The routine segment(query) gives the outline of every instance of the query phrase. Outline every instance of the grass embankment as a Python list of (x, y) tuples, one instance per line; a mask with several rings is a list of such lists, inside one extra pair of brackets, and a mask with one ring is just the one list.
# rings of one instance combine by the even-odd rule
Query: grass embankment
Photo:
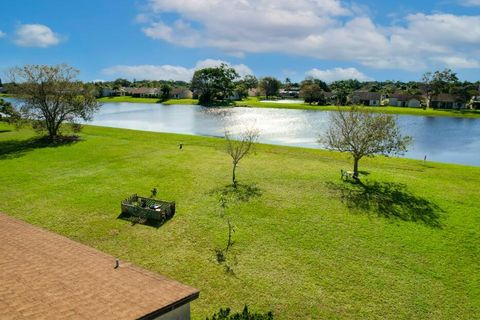
[[(224, 142), (220, 139), (170, 134), (164, 134), (86, 126), (81, 141), (70, 145), (51, 147), (36, 143), (30, 130), (19, 131), (0, 123), (0, 211), (10, 214), (154, 271), (201, 289), (200, 299), (192, 304), (193, 319), (203, 319), (221, 307), (229, 306), (239, 310), (245, 302), (255, 311), (273, 310), (277, 319), (475, 319), (480, 313), (480, 187), (480, 168), (400, 159), (368, 159), (361, 162), (361, 169), (371, 173), (364, 177), (365, 187), (340, 182), (340, 168), (351, 168), (347, 156), (326, 151), (263, 145), (258, 146), (257, 155), (244, 159), (237, 173), (242, 184), (256, 184), (262, 194), (230, 210), (236, 229), (232, 252), (239, 263), (233, 267), (235, 275), (229, 275), (215, 260), (214, 249), (225, 245), (227, 234), (225, 222), (218, 216), (218, 202), (210, 191), (229, 184), (232, 160), (224, 153)], [(120, 200), (134, 193), (148, 196), (152, 187), (158, 187), (160, 198), (177, 201), (177, 211), (174, 218), (159, 228), (137, 225), (118, 219)], [(177, 143), (184, 143), (184, 148), (180, 151)]]
[[(373, 112), (384, 112), (392, 114), (399, 114), (423, 116), (438, 116), (457, 117), (480, 118), (480, 110), (447, 110), (429, 109), (401, 107), (394, 107), (390, 106), (386, 107), (361, 107)], [(295, 103), (285, 103), (263, 102), (255, 97), (249, 97), (241, 101), (236, 101), (234, 104), (239, 107), (273, 108), (325, 111), (337, 110), (339, 106), (319, 106), (301, 102)], [(101, 102), (121, 102), (144, 103), (159, 103), (171, 105), (180, 104), (186, 105), (194, 104), (198, 104), (198, 99), (171, 99), (163, 102), (156, 98), (135, 98), (128, 96), (122, 96), (120, 97), (104, 97), (97, 100)], [(349, 106), (340, 108), (350, 108)]]

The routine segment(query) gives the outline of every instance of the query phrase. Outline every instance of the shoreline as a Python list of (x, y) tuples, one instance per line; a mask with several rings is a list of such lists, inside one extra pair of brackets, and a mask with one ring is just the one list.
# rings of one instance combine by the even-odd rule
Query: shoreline
[[(468, 118), (480, 118), (480, 111), (466, 110), (467, 111), (436, 109), (429, 109), (402, 107), (384, 106), (386, 107), (367, 107), (359, 106), (373, 112), (384, 112), (390, 114), (439, 117)], [(340, 108), (348, 108), (351, 106), (333, 106), (329, 105), (325, 106), (310, 105), (305, 103), (286, 103), (264, 102), (260, 101), (255, 98), (250, 97), (241, 101), (234, 101), (234, 107), (259, 108), (288, 109), (318, 111), (334, 111)], [(143, 103), (171, 105), (197, 105), (199, 100), (193, 99), (172, 99), (161, 102), (156, 98), (143, 98), (121, 97), (105, 97), (97, 99), (100, 103)]]

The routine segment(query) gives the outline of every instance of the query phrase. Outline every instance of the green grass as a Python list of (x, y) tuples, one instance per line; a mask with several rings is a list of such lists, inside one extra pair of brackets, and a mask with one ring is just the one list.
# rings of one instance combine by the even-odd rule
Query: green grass
[[(230, 213), (236, 226), (232, 251), (239, 263), (234, 267), (235, 275), (230, 275), (215, 261), (214, 249), (224, 245), (227, 234), (226, 225), (218, 216), (217, 201), (210, 191), (229, 184), (231, 161), (224, 152), (224, 142), (220, 139), (170, 134), (164, 134), (87, 126), (82, 134), (83, 141), (66, 146), (50, 147), (34, 142), (31, 130), (17, 130), (0, 123), (0, 211), (43, 227), (128, 261), (201, 289), (200, 298), (192, 304), (193, 319), (203, 319), (221, 307), (230, 306), (239, 311), (245, 302), (255, 311), (273, 311), (277, 319), (473, 319), (480, 315), (480, 167), (459, 166), (402, 159), (378, 158), (361, 161), (361, 170), (371, 173), (363, 178), (368, 187), (361, 193), (359, 187), (340, 181), (340, 168), (350, 168), (351, 163), (345, 155), (326, 151), (263, 145), (258, 146), (256, 155), (242, 161), (237, 173), (241, 183), (257, 185), (263, 195), (231, 209)], [(177, 211), (174, 218), (159, 228), (131, 224), (118, 218), (120, 200), (134, 193), (148, 195), (153, 186), (158, 188), (160, 198), (177, 201)], [(179, 151), (177, 143), (184, 143), (184, 148)]]
[[(384, 112), (392, 114), (399, 114), (423, 116), (438, 116), (457, 117), (480, 118), (480, 110), (445, 110), (429, 109), (425, 110), (421, 108), (395, 107), (363, 107), (361, 108), (365, 108), (373, 112)], [(339, 106), (323, 106), (311, 105), (303, 102), (295, 103), (283, 103), (261, 102), (257, 97), (249, 97), (241, 101), (236, 101), (234, 105), (241, 107), (271, 108), (290, 109), (325, 111), (337, 110)], [(135, 98), (128, 96), (122, 96), (120, 97), (104, 97), (97, 100), (101, 102), (121, 102), (144, 103), (160, 103), (171, 105), (180, 104), (198, 104), (198, 99), (171, 99), (164, 102), (160, 102), (158, 98)], [(343, 108), (350, 108), (348, 107), (340, 107)]]

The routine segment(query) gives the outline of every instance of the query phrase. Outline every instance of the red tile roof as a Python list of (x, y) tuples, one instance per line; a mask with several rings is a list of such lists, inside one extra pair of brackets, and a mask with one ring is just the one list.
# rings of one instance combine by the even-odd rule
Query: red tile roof
[(199, 294), (198, 290), (124, 262), (115, 270), (115, 258), (89, 247), (0, 213), (0, 319), (20, 319), (24, 318), (41, 319), (134, 319), (151, 314), (161, 314), (177, 306), (197, 298)]

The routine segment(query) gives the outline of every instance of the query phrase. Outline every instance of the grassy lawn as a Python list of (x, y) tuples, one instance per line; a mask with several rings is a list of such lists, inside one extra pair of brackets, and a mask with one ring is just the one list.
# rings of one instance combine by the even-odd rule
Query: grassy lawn
[[(384, 112), (392, 114), (400, 114), (424, 116), (440, 116), (457, 117), (480, 118), (480, 110), (440, 110), (430, 109), (424, 110), (420, 108), (392, 107), (362, 107), (374, 112)], [(261, 102), (255, 97), (249, 97), (243, 100), (234, 102), (236, 106), (244, 107), (273, 108), (294, 109), (323, 111), (330, 110), (337, 110), (339, 106), (324, 106), (310, 105), (306, 103), (283, 103)], [(198, 104), (198, 99), (171, 99), (162, 103), (156, 98), (135, 98), (127, 96), (123, 96), (121, 97), (104, 97), (97, 100), (101, 102), (121, 102), (144, 103), (161, 103), (170, 105), (179, 104)]]
[[(32, 131), (25, 129), (18, 131), (0, 122), (0, 211), (43, 227), (128, 261), (201, 289), (200, 298), (192, 304), (193, 319), (203, 319), (221, 307), (229, 306), (239, 310), (246, 302), (255, 311), (273, 311), (277, 319), (475, 319), (480, 313), (480, 168), (400, 159), (379, 158), (362, 161), (360, 169), (371, 173), (364, 176), (364, 187), (340, 181), (340, 168), (351, 168), (347, 156), (326, 151), (263, 145), (258, 146), (256, 155), (241, 162), (237, 173), (241, 183), (258, 186), (262, 194), (230, 210), (236, 229), (232, 254), (238, 259), (231, 276), (215, 260), (214, 249), (224, 245), (227, 234), (225, 223), (218, 216), (217, 199), (210, 192), (229, 183), (231, 161), (224, 152), (224, 142), (220, 139), (170, 134), (164, 134), (87, 126), (82, 134), (82, 141), (69, 145), (50, 147), (35, 142)], [(174, 218), (158, 229), (117, 219), (122, 199), (134, 193), (148, 196), (151, 187), (157, 187), (160, 198), (177, 201), (177, 211)], [(184, 143), (184, 148), (180, 151), (177, 143)]]

